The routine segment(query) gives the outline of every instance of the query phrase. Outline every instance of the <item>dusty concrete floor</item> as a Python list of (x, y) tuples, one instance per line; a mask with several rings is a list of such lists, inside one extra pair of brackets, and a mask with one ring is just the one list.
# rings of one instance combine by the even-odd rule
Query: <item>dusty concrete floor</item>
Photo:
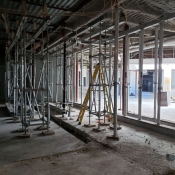
[[(86, 128), (77, 124), (76, 120), (76, 116), (77, 111), (75, 110), (74, 116), (74, 120), (67, 120), (66, 122), (90, 134), (96, 141), (93, 141), (86, 144), (75, 137), (54, 123), (51, 123), (51, 129), (55, 131), (55, 135), (51, 136), (42, 136), (41, 131), (33, 130), (37, 127), (31, 127), (31, 131), (33, 132), (33, 137), (29, 139), (19, 139), (17, 136), (21, 133), (13, 132), (20, 127), (20, 123), (12, 124), (13, 123), (7, 124), (7, 114), (2, 112), (2, 108), (0, 106), (0, 175), (14, 175), (18, 174), (27, 175), (46, 175), (67, 174), (80, 175), (84, 174), (91, 175), (121, 175), (125, 174), (130, 175), (136, 175), (167, 174), (175, 170), (175, 162), (168, 162), (165, 157), (166, 153), (175, 153), (174, 139), (151, 132), (140, 128), (122, 124), (122, 130), (119, 131), (120, 141), (112, 141), (106, 139), (106, 135), (110, 134), (113, 132), (107, 129), (103, 132), (99, 133), (92, 132), (92, 128)], [(100, 143), (105, 143), (112, 146), (109, 148), (104, 146)], [(95, 124), (96, 120), (93, 121)]]

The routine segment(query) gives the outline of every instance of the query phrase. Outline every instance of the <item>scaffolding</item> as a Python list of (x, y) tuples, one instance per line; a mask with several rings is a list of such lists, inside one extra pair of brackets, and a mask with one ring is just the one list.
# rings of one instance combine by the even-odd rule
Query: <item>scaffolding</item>
[[(90, 126), (90, 119), (92, 115), (94, 115), (98, 117), (98, 125), (97, 129), (100, 130), (100, 126), (102, 125), (101, 120), (104, 120), (103, 125), (107, 125), (106, 122), (106, 117), (111, 118), (113, 115), (113, 107), (114, 109), (111, 93), (111, 89), (113, 85), (112, 81), (111, 70), (111, 66), (109, 63), (111, 64), (112, 52), (112, 47), (109, 55), (106, 54), (106, 46), (107, 44), (105, 38), (103, 41), (101, 34), (101, 21), (100, 24), (99, 47), (98, 54), (96, 55), (92, 55), (91, 34), (91, 28), (90, 31), (90, 44), (89, 65), (89, 87), (80, 111), (79, 115), (77, 119), (79, 122), (79, 124), (81, 124), (84, 114), (84, 113), (87, 108), (87, 104), (89, 100), (89, 108), (88, 106), (89, 112), (89, 122), (88, 126)], [(95, 70), (93, 72), (93, 63), (96, 62)], [(102, 50), (102, 45), (104, 45), (104, 53)], [(107, 69), (107, 62), (108, 62), (109, 69)]]
[[(11, 45), (7, 53), (6, 72), (6, 80), (7, 90), (6, 97), (7, 103), (13, 107), (13, 112), (15, 120), (19, 119), (22, 124), (22, 128), (19, 130), (25, 132), (25, 136), (28, 129), (28, 127), (32, 125), (31, 123), (34, 119), (34, 116), (37, 114), (42, 122), (37, 125), (41, 125), (39, 129), (46, 129), (47, 131), (43, 133), (52, 132), (49, 130), (50, 118), (50, 107), (49, 103), (53, 98), (53, 65), (51, 57), (49, 56), (48, 45), (49, 44), (48, 31), (49, 19), (45, 18), (42, 24), (31, 38), (29, 38), (25, 30), (25, 25), (28, 19), (23, 17), (20, 23), (18, 32), (15, 37), (13, 44), (15, 49), (14, 54), (11, 50)], [(42, 67), (40, 73), (38, 85), (36, 85), (36, 61), (38, 58), (41, 62)], [(36, 54), (35, 49), (34, 50), (37, 40), (39, 40), (41, 44), (41, 54)], [(47, 50), (46, 55), (43, 51), (45, 42), (47, 45)], [(45, 31), (47, 37), (45, 39), (43, 33)], [(41, 34), (42, 39), (37, 38)], [(40, 95), (40, 105), (39, 102), (39, 93)]]
[[(65, 53), (66, 52), (64, 57), (63, 58), (64, 53), (61, 53), (61, 45), (59, 46), (57, 50), (55, 55), (54, 55), (56, 59), (56, 106), (58, 106), (62, 109), (64, 109), (64, 112), (62, 112), (67, 114), (67, 110), (68, 112), (68, 116), (70, 116), (70, 109), (73, 104), (74, 99), (73, 90), (73, 79), (74, 81), (73, 71), (75, 58), (73, 54), (72, 55), (68, 55), (65, 49)], [(64, 97), (63, 93), (65, 89), (65, 97)], [(63, 85), (63, 81), (65, 81), (65, 82)], [(64, 101), (65, 99), (65, 103)], [(64, 106), (65, 104), (65, 108)], [(73, 50), (73, 47), (72, 48)]]
[(58, 49), (55, 55), (56, 59), (56, 106), (60, 105), (58, 106), (61, 108), (62, 101), (63, 97), (62, 98), (62, 94), (61, 92), (60, 94), (60, 89), (62, 93), (63, 90), (63, 84), (62, 77), (63, 65), (62, 60), (63, 58), (61, 52), (61, 51), (60, 47), (58, 47), (59, 51)]

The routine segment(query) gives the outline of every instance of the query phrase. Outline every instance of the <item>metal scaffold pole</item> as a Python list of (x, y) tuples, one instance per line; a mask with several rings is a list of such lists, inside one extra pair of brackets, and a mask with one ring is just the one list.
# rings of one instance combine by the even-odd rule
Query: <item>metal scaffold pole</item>
[(124, 76), (123, 74), (124, 78), (124, 103), (123, 103), (125, 107), (123, 112), (124, 116), (126, 116), (128, 111), (128, 88), (129, 72), (129, 38), (128, 33), (125, 38), (125, 57), (124, 72)]
[(64, 54), (63, 69), (63, 105), (62, 103), (63, 110), (63, 114), (67, 113), (66, 112), (66, 107), (65, 109), (66, 105), (66, 67), (67, 63), (66, 58), (66, 42), (64, 42)]
[(101, 21), (100, 24), (100, 28), (99, 43), (99, 66), (98, 81), (98, 102), (99, 100), (98, 105), (98, 121), (99, 119), (98, 124), (98, 129), (100, 129), (100, 125), (101, 111), (101, 83), (102, 85), (101, 79), (101, 75), (102, 61), (101, 59), (102, 55), (102, 51), (101, 44), (102, 46), (101, 35)]
[(74, 90), (73, 93), (73, 101), (76, 102), (76, 53), (74, 53), (74, 62), (73, 75), (74, 75), (73, 84), (74, 88), (72, 89)]
[(49, 49), (48, 51), (49, 39), (47, 34), (47, 131), (49, 131), (50, 117), (50, 112), (49, 97), (50, 93), (49, 88)]
[[(62, 93), (59, 92), (62, 92), (63, 88), (63, 80), (62, 82), (63, 75), (62, 77), (63, 73), (63, 69), (62, 71), (63, 66), (62, 61), (63, 58), (61, 52), (61, 44), (58, 48), (58, 51), (56, 53), (56, 80), (57, 78), (56, 85), (56, 104), (57, 106), (59, 102), (60, 108), (63, 102), (63, 100)], [(61, 89), (61, 91), (58, 90)]]
[(139, 34), (139, 85), (138, 89), (139, 87), (138, 94), (138, 115), (140, 121), (142, 118), (142, 96), (143, 80), (143, 59), (144, 55), (143, 52), (144, 36), (144, 29), (141, 29), (140, 33)]
[(154, 118), (156, 121), (157, 115), (157, 83), (158, 85), (157, 80), (158, 66), (157, 62), (158, 64), (158, 27), (156, 27), (155, 30), (155, 52), (154, 56), (155, 54), (154, 65), (154, 71), (155, 69), (154, 74), (154, 112), (153, 116), (154, 114)]
[(92, 104), (93, 95), (92, 90), (93, 88), (91, 83), (93, 80), (92, 81), (93, 66), (93, 58), (92, 60), (93, 50), (92, 42), (91, 39), (92, 41), (91, 34), (92, 30), (90, 26), (90, 41), (89, 56), (89, 121), (88, 126), (94, 127), (96, 125), (91, 125), (91, 118)]
[(114, 52), (114, 135), (110, 137), (110, 136), (107, 138), (119, 139), (117, 132), (117, 111), (118, 107), (117, 102), (118, 96), (117, 91), (118, 87), (117, 89), (118, 83), (118, 59), (119, 51), (118, 53), (119, 47), (119, 9), (118, 5), (116, 5), (115, 10), (115, 39), (114, 43), (115, 47)]
[(83, 49), (81, 52), (81, 82), (80, 80), (81, 84), (81, 105), (83, 102)]
[(158, 77), (158, 100), (157, 115), (157, 125), (160, 125), (161, 124), (160, 120), (161, 104), (161, 99), (162, 83), (162, 68), (163, 52), (163, 37), (164, 31), (163, 33), (164, 22), (161, 22), (160, 25), (160, 30), (159, 37), (160, 37), (159, 41), (160, 39), (159, 44), (159, 62)]
[(114, 59), (114, 137), (118, 137), (117, 132), (117, 101), (118, 97), (117, 92), (118, 76), (118, 56), (119, 52), (118, 54), (119, 46), (119, 9), (117, 5), (115, 8), (115, 44)]
[(112, 104), (111, 92), (112, 84), (113, 84), (112, 81), (112, 43), (110, 43), (109, 48), (109, 81), (108, 79), (109, 86), (108, 91), (109, 89), (109, 96), (108, 100), (109, 102), (109, 106), (113, 105)]

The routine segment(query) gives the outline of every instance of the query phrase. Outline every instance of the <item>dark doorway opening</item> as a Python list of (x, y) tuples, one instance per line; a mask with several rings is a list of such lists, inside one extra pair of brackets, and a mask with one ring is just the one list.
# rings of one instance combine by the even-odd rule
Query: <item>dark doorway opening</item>
[(143, 75), (143, 89), (141, 89), (145, 92), (153, 92), (153, 75)]

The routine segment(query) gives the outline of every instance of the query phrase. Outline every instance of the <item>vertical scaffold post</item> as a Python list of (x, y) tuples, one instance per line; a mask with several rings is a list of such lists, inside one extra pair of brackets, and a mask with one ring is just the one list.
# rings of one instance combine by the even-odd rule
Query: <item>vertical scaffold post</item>
[(98, 84), (99, 82), (98, 91), (99, 91), (98, 94), (99, 97), (98, 98), (99, 103), (97, 104), (99, 105), (98, 108), (98, 121), (99, 119), (98, 125), (98, 129), (100, 129), (100, 124), (101, 110), (101, 86), (102, 84), (101, 79), (101, 75), (102, 61), (101, 56), (102, 58), (102, 44), (101, 46), (102, 42), (101, 39), (102, 41), (101, 34), (101, 21), (100, 23), (100, 28), (99, 43), (99, 67), (98, 82), (99, 80)]
[(162, 67), (163, 51), (163, 32), (164, 22), (161, 22), (160, 25), (160, 32), (159, 37), (160, 35), (159, 48), (159, 65), (158, 80), (158, 101), (157, 116), (157, 125), (158, 125), (162, 124), (160, 122), (160, 117), (161, 103), (161, 99), (162, 83)]
[(117, 131), (117, 102), (118, 96), (117, 92), (118, 72), (118, 56), (119, 52), (118, 54), (119, 46), (119, 9), (118, 5), (116, 5), (115, 10), (115, 43), (114, 58), (114, 137), (118, 138)]
[(139, 83), (138, 98), (138, 116), (140, 121), (142, 118), (142, 95), (143, 79), (143, 55), (144, 57), (143, 53), (143, 49), (144, 37), (144, 29), (141, 29), (140, 33), (139, 34)]
[(124, 70), (124, 76), (123, 74), (124, 78), (124, 103), (123, 103), (125, 107), (123, 112), (124, 116), (126, 116), (128, 111), (128, 86), (129, 70), (129, 38), (128, 33), (125, 37), (125, 55)]
[(81, 84), (81, 106), (83, 102), (83, 49), (81, 52), (81, 82), (80, 80)]
[(157, 115), (157, 86), (158, 88), (157, 83), (157, 72), (158, 74), (157, 70), (158, 71), (157, 67), (158, 59), (158, 27), (156, 27), (155, 30), (155, 51), (154, 56), (155, 54), (154, 65), (154, 71), (155, 69), (154, 76), (154, 117), (155, 121), (157, 117), (156, 113)]
[[(49, 97), (50, 93), (49, 88), (49, 76), (50, 78), (49, 73), (49, 47), (48, 49), (49, 43), (49, 38), (48, 37), (49, 35), (47, 35), (47, 131), (49, 131), (50, 117), (50, 110)], [(48, 34), (48, 30), (47, 33)]]
[(92, 94), (92, 90), (91, 92), (92, 88), (93, 88), (91, 82), (92, 84), (92, 80), (93, 66), (93, 61), (92, 57), (93, 53), (92, 41), (91, 40), (92, 40), (91, 35), (92, 30), (90, 26), (90, 42), (89, 55), (89, 127), (91, 124), (91, 118), (92, 104), (92, 97), (93, 99)]
[(65, 105), (66, 107), (66, 63), (67, 65), (66, 58), (66, 42), (64, 42), (64, 54), (63, 52), (64, 56), (63, 69), (63, 105), (62, 103), (63, 110), (63, 114), (67, 113), (66, 112)]

